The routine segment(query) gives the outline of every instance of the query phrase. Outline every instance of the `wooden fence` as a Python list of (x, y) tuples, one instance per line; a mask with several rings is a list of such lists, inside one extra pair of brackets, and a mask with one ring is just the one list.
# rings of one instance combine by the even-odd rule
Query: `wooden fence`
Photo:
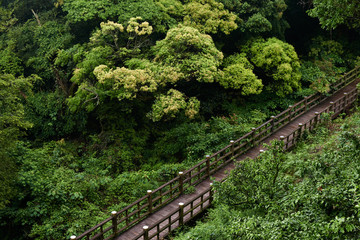
[(328, 121), (337, 117), (340, 113), (345, 111), (348, 108), (355, 102), (358, 97), (358, 90), (356, 88), (346, 93), (340, 98), (334, 102), (330, 102), (330, 105), (321, 112), (315, 112), (313, 117), (308, 120), (307, 122), (303, 123), (299, 123), (298, 128), (286, 136), (280, 136), (280, 140), (284, 141), (284, 149), (287, 150), (293, 147), (297, 141), (301, 138), (302, 134), (306, 131), (311, 131), (319, 124)]
[[(189, 169), (183, 172), (179, 172), (179, 175), (153, 191), (148, 190), (146, 195), (119, 211), (112, 211), (112, 216), (78, 236), (72, 236), (71, 239), (83, 239), (92, 240), (99, 239), (106, 240), (111, 239), (130, 228), (157, 210), (175, 199), (190, 187), (196, 185), (209, 177), (214, 173), (255, 146), (259, 144), (277, 130), (304, 113), (324, 100), (328, 97), (320, 93), (316, 93), (303, 99), (282, 112), (276, 116), (271, 116), (270, 119), (235, 141), (230, 141), (229, 145), (215, 153), (211, 155), (207, 155), (205, 159)], [(308, 122), (304, 123), (296, 130), (288, 136), (284, 136), (285, 147), (290, 148), (296, 141), (305, 129), (313, 129), (317, 123), (322, 122), (321, 113), (320, 113)], [(179, 223), (181, 217), (175, 217), (171, 215), (163, 221), (168, 221), (165, 228), (160, 226), (163, 222), (144, 230), (142, 235), (145, 240), (148, 233), (150, 238), (159, 234), (167, 228), (171, 230), (172, 226)], [(352, 103), (357, 96), (357, 91), (355, 90), (346, 94), (340, 99), (332, 104), (327, 110), (337, 114)], [(356, 67), (338, 80), (331, 88), (329, 95), (333, 94), (356, 79), (360, 73), (360, 67)], [(206, 208), (210, 202), (210, 192), (205, 192), (201, 197), (201, 208)], [(194, 209), (190, 212), (186, 211), (185, 217), (188, 214), (194, 214)], [(151, 234), (155, 227), (158, 233)], [(195, 200), (188, 204), (196, 205)], [(175, 214), (179, 215), (180, 208)], [(208, 197), (204, 197), (207, 193)]]

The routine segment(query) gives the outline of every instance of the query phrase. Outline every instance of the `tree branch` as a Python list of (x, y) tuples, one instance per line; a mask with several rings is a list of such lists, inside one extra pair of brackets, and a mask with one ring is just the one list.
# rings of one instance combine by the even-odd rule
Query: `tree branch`
[(41, 26), (41, 23), (39, 17), (32, 8), (31, 10), (36, 19), (39, 26)]
[(90, 101), (97, 99), (97, 101), (96, 105), (99, 105), (99, 100), (100, 102), (99, 96), (96, 92), (90, 89), (83, 87), (81, 89), (88, 91), (96, 95), (95, 96), (95, 97), (92, 98), (87, 100), (82, 104), (84, 104)]

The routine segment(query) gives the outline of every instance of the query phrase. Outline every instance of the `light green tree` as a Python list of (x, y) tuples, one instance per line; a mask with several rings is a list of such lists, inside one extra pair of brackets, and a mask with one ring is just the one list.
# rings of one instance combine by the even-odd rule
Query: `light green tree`
[(246, 54), (242, 53), (243, 54), (236, 54), (229, 57), (225, 59), (224, 63), (225, 67), (223, 71), (223, 76), (219, 78), (219, 84), (225, 88), (236, 89), (240, 90), (242, 95), (259, 94), (262, 90), (263, 85), (261, 80), (253, 73), (254, 66), (250, 63), (246, 57)]
[(218, 68), (221, 64), (224, 55), (216, 48), (211, 36), (202, 33), (198, 30), (192, 27), (180, 25), (177, 27), (169, 30), (164, 40), (158, 41), (153, 49), (156, 55), (155, 60), (158, 63), (178, 68), (183, 75), (183, 78), (187, 81), (193, 80), (210, 83), (214, 82), (218, 74)]
[(293, 46), (276, 38), (269, 38), (268, 40), (260, 39), (248, 42), (248, 47), (245, 47), (245, 52), (247, 52), (251, 61), (257, 68), (261, 69), (261, 72), (268, 77), (267, 82), (263, 82), (267, 90), (275, 93), (279, 96), (284, 96), (300, 88), (301, 73), (300, 72), (300, 62)]
[(224, 8), (223, 4), (218, 2), (214, 0), (193, 0), (184, 5), (184, 17), (183, 24), (189, 26), (196, 28), (203, 33), (210, 33), (214, 34), (218, 32), (222, 32), (229, 35), (231, 31), (236, 30), (237, 26), (236, 22), (237, 16)]

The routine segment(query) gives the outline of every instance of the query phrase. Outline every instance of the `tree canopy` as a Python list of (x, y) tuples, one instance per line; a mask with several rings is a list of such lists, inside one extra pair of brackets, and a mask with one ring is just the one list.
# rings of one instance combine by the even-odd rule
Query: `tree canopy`
[[(210, 154), (226, 146), (230, 139), (236, 139), (303, 97), (316, 92), (326, 93), (341, 74), (353, 68), (360, 60), (358, 8), (355, 1), (313, 1), (307, 16), (306, 8), (295, 1), (273, 0), (66, 0), (0, 0), (0, 183), (0, 236), (6, 240), (61, 239), (79, 234), (107, 217), (112, 210), (118, 210), (140, 197), (149, 189), (155, 189)], [(252, 173), (240, 173), (239, 177), (247, 183), (247, 187), (236, 185), (255, 195), (248, 201), (255, 203), (258, 196), (267, 201), (269, 196), (248, 188), (258, 188), (249, 179), (264, 180)], [(258, 167), (264, 173), (273, 167), (271, 160)], [(267, 178), (263, 190), (268, 191), (271, 178)], [(259, 165), (249, 163), (248, 170)], [(238, 196), (232, 196), (232, 200), (241, 202)], [(312, 17), (320, 18), (320, 26)], [(332, 31), (322, 31), (321, 26)]]

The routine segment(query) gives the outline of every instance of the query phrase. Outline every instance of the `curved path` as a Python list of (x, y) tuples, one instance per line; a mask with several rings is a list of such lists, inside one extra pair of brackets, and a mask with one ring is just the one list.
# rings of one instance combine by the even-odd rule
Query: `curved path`
[[(208, 177), (206, 180), (195, 186), (195, 192), (191, 194), (182, 195), (173, 201), (147, 217), (146, 219), (140, 222), (114, 239), (118, 240), (122, 240), (145, 239), (144, 236), (141, 236), (144, 232), (143, 226), (152, 226), (158, 223), (162, 219), (166, 219), (169, 214), (179, 209), (179, 203), (185, 203), (185, 204), (194, 198), (201, 195), (204, 191), (209, 190), (211, 181)], [(330, 101), (334, 102), (344, 96), (344, 93), (353, 90), (360, 81), (359, 78), (333, 95), (329, 97), (303, 114), (276, 131), (269, 137), (264, 140), (263, 143), (268, 143), (274, 139), (278, 139), (282, 136), (287, 136), (297, 129), (299, 128), (299, 123), (304, 123), (313, 118), (315, 112), (321, 112), (330, 106)], [(218, 181), (222, 181), (235, 166), (234, 163), (231, 163), (226, 166), (211, 176)], [(245, 154), (235, 160), (240, 161), (246, 158), (255, 158), (259, 153), (263, 145), (261, 144), (251, 149)], [(169, 231), (166, 229), (159, 234), (150, 239), (162, 239), (168, 235)], [(179, 221), (171, 225), (171, 229), (178, 227), (179, 223)], [(209, 201), (204, 203), (203, 209), (209, 205)], [(152, 230), (150, 230), (148, 235), (152, 235)], [(200, 212), (200, 207), (198, 211), (193, 214), (196, 214)], [(186, 206), (184, 211), (187, 211)]]

